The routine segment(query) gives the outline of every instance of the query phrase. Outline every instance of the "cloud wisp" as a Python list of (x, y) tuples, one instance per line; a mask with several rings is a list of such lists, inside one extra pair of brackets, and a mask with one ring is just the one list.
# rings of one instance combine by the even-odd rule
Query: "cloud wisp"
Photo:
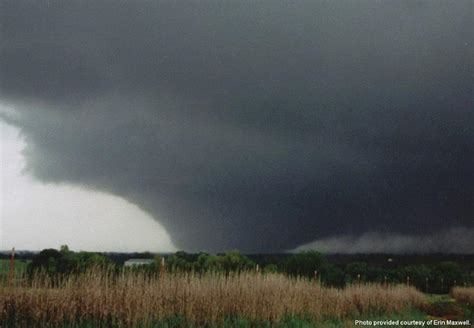
[(351, 235), (326, 238), (303, 245), (292, 251), (311, 250), (317, 250), (321, 252), (337, 254), (345, 253), (354, 254), (381, 253), (454, 253), (472, 254), (472, 241), (474, 238), (474, 229), (458, 228), (451, 228), (444, 232), (439, 232), (420, 236), (404, 235), (396, 233), (388, 233), (368, 232), (356, 237)]

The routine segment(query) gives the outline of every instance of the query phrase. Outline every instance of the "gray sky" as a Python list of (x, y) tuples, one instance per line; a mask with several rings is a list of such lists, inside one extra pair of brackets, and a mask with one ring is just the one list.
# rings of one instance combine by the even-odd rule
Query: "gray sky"
[[(376, 236), (393, 236), (393, 246), (385, 250), (409, 251), (414, 249), (407, 240), (440, 240), (439, 249), (456, 252), (474, 248), (472, 236), (474, 205), (474, 146), (472, 1), (452, 1), (297, 1), (238, 1), (226, 2), (142, 1), (49, 2), (9, 1), (1, 2), (0, 101), (8, 111), (0, 112), (2, 120), (20, 131), (24, 145), (25, 174), (52, 191), (60, 184), (95, 196), (113, 195), (137, 207), (162, 225), (178, 249), (219, 251), (236, 248), (245, 251), (281, 251), (306, 245), (327, 246), (335, 240), (346, 249), (360, 241), (376, 250), (385, 239)], [(68, 231), (72, 220), (64, 213), (60, 230)], [(426, 242), (415, 251), (436, 251), (432, 241)], [(46, 212), (60, 207), (56, 201), (43, 205)], [(81, 195), (67, 197), (75, 204), (85, 203)], [(130, 214), (127, 219), (133, 227), (140, 219)], [(22, 226), (28, 230), (31, 219), (24, 217)], [(117, 223), (103, 224), (116, 232)], [(99, 221), (91, 218), (87, 226), (92, 227)], [(35, 202), (23, 202), (28, 209)]]

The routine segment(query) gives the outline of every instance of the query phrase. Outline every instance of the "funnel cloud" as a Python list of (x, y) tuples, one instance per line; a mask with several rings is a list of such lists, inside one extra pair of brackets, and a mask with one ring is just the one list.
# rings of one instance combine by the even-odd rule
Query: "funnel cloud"
[[(121, 196), (149, 213), (167, 229), (175, 245), (183, 249), (217, 251), (237, 249), (247, 252), (269, 252), (287, 250), (319, 240), (336, 240), (338, 245), (350, 245), (367, 234), (405, 236), (411, 241), (419, 237), (434, 236), (446, 245), (436, 248), (430, 240), (415, 251), (441, 250), (456, 252), (458, 244), (448, 242), (454, 231), (471, 231), (474, 225), (474, 139), (472, 1), (296, 1), (117, 1), (35, 2), (14, 0), (0, 3), (0, 103), (13, 110), (1, 112), (1, 119), (19, 128), (26, 143), (24, 154), (29, 174), (46, 183), (68, 183)], [(474, 249), (472, 238), (459, 247)], [(369, 238), (370, 244), (384, 242), (384, 238)], [(398, 251), (404, 250), (400, 243), (393, 242)]]

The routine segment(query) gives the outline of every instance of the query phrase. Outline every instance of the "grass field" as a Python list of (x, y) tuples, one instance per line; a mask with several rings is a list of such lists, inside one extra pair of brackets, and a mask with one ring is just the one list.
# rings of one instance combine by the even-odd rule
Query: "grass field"
[(80, 275), (71, 275), (57, 282), (44, 275), (38, 275), (31, 281), (17, 282), (16, 286), (2, 288), (0, 295), (0, 321), (7, 326), (40, 326), (49, 325), (57, 327), (79, 325), (130, 327), (152, 327), (158, 325), (182, 327), (263, 326), (267, 325), (300, 327), (313, 326), (316, 321), (329, 327), (349, 322), (354, 318), (396, 315), (422, 308), (428, 304), (425, 296), (414, 288), (406, 286), (354, 285), (342, 289), (326, 288), (310, 280), (289, 278), (280, 274), (243, 273), (226, 275), (221, 273), (200, 275), (194, 274), (170, 274), (152, 276), (141, 273), (122, 273), (118, 275), (96, 270)]
[[(201, 275), (192, 273), (153, 275), (137, 272), (124, 271), (117, 274), (96, 269), (87, 272), (54, 279), (44, 274), (38, 274), (31, 279), (24, 278), (26, 262), (16, 266), (17, 276), (12, 287), (4, 283), (0, 288), (0, 327), (144, 327), (282, 327), (354, 327), (354, 320), (425, 320), (432, 319), (473, 320), (472, 296), (474, 288), (454, 288), (451, 295), (432, 295), (424, 294), (409, 286), (372, 284), (350, 285), (343, 289), (327, 288), (309, 279), (291, 278), (281, 274), (261, 274), (254, 272), (246, 272), (239, 274), (209, 273)], [(8, 261), (2, 261), (3, 268), (8, 268)]]
[(456, 287), (452, 289), (451, 293), (452, 297), (460, 302), (461, 302), (467, 305), (465, 306), (473, 307), (474, 309), (474, 287)]

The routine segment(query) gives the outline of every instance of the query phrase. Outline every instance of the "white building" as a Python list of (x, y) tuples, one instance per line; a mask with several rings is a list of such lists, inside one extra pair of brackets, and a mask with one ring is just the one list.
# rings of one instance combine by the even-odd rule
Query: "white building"
[(141, 266), (145, 265), (149, 265), (153, 263), (155, 261), (152, 259), (130, 259), (124, 262), (124, 264), (125, 267)]

